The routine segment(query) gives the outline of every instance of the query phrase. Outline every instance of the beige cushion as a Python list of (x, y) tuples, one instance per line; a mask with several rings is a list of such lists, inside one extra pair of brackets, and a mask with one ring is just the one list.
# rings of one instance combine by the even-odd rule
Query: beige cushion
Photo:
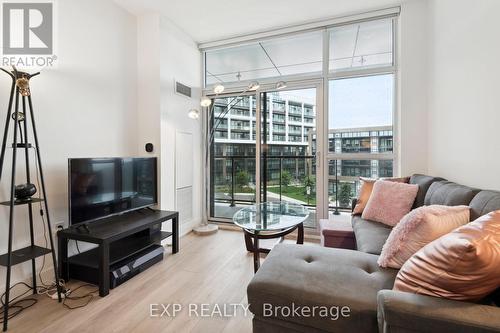
[(495, 211), (457, 229), (443, 236), (427, 245), (419, 251), (406, 262), (398, 273), (394, 286), (395, 290), (446, 298), (456, 300), (477, 301), (487, 296), (500, 286), (500, 211)]
[(469, 206), (454, 206), (433, 205), (429, 206), (423, 206), (415, 209), (403, 217), (399, 223), (393, 228), (387, 240), (384, 245), (380, 256), (378, 262), (381, 267), (401, 268), (404, 263), (419, 250), (429, 243), (436, 239), (469, 222), (470, 210)]

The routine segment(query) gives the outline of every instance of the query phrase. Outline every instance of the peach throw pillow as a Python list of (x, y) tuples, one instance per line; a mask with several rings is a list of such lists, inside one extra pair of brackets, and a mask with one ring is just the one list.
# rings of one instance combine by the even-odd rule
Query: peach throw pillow
[(467, 206), (453, 206), (432, 205), (430, 206), (423, 206), (413, 210), (403, 217), (399, 223), (394, 227), (384, 245), (381, 253), (378, 259), (378, 264), (382, 267), (400, 268), (413, 255), (427, 244), (461, 226), (469, 222), (470, 216), (470, 208)]
[(500, 285), (500, 210), (483, 216), (474, 221), (456, 229), (425, 246), (406, 262), (397, 275), (394, 287), (395, 290), (463, 301), (479, 301), (495, 291)]
[(418, 191), (418, 185), (384, 181), (379, 180), (375, 182), (371, 196), (362, 214), (362, 218), (365, 219), (380, 222), (392, 226), (396, 225), (401, 219), (405, 215), (410, 211)]
[[(359, 195), (357, 199), (356, 204), (353, 210), (352, 215), (361, 215), (371, 195), (373, 189), (373, 185), (378, 180), (376, 179), (361, 177), (359, 178), (362, 183), (360, 190)], [(395, 182), (408, 183), (411, 177), (402, 177), (400, 178), (382, 178), (379, 180), (391, 181)]]

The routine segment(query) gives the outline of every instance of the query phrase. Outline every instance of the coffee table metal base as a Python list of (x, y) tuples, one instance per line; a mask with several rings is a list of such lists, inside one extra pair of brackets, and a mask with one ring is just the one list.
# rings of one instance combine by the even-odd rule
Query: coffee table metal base
[(258, 232), (260, 231), (243, 229), (244, 233), (246, 247), (248, 252), (253, 252), (254, 266), (254, 272), (257, 272), (260, 266), (260, 253), (269, 253), (270, 249), (259, 247), (259, 239), (273, 239), (280, 238), (279, 242), (281, 242), (285, 236), (291, 233), (297, 229), (298, 234), (297, 237), (297, 244), (303, 244), (304, 240), (304, 231), (303, 222), (293, 227), (275, 232), (266, 231), (265, 233)]

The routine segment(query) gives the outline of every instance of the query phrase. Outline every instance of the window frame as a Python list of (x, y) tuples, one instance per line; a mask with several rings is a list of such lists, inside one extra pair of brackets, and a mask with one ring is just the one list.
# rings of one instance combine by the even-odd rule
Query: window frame
[[(220, 41), (198, 44), (201, 52), (202, 82), (202, 94), (211, 98), (215, 97), (213, 90), (214, 84), (206, 85), (206, 52), (215, 48), (231, 47), (236, 45), (261, 41), (268, 39), (321, 30), (323, 35), (322, 46), (322, 71), (318, 73), (297, 74), (278, 77), (261, 78), (257, 80), (260, 84), (260, 88), (254, 93), (258, 96), (262, 91), (272, 91), (277, 81), (286, 81), (288, 86), (294, 86), (298, 88), (304, 88), (315, 85), (317, 89), (317, 101), (322, 103), (316, 107), (322, 111), (316, 113), (316, 142), (315, 146), (318, 183), (324, 186), (317, 185), (317, 219), (328, 218), (330, 209), (328, 204), (329, 172), (329, 161), (334, 160), (356, 159), (361, 160), (382, 160), (393, 159), (393, 175), (397, 177), (400, 173), (400, 141), (398, 117), (400, 111), (398, 102), (399, 90), (399, 73), (398, 69), (399, 55), (399, 31), (400, 7), (394, 7), (389, 9), (340, 18), (315, 23), (313, 27), (305, 27), (301, 31), (300, 27), (295, 27), (290, 31), (282, 33), (282, 29), (240, 37), (231, 38), (225, 41)], [(393, 74), (393, 117), (392, 128), (393, 150), (391, 154), (385, 153), (349, 153), (337, 154), (329, 152), (329, 132), (328, 128), (329, 104), (329, 97), (328, 88), (331, 80), (341, 79), (384, 74)], [(391, 19), (393, 28), (392, 32), (392, 66), (387, 66), (364, 68), (350, 70), (330, 71), (330, 29), (335, 27), (382, 19)], [(229, 96), (245, 91), (249, 83), (256, 80), (224, 83), (225, 88), (224, 95)], [(207, 208), (207, 218), (213, 222), (219, 219), (211, 217)], [(257, 117), (259, 114), (260, 103), (257, 101)], [(209, 195), (206, 199), (208, 207)], [(255, 155), (259, 154), (258, 148)]]
[(393, 36), (392, 47), (393, 65), (375, 68), (368, 68), (348, 71), (342, 70), (332, 75), (356, 75), (373, 72), (377, 72), (382, 68), (389, 70), (393, 70), (396, 66), (397, 57), (396, 52), (398, 48), (396, 44), (399, 40), (395, 37), (397, 34), (397, 21), (400, 16), (400, 6), (393, 7), (345, 17), (335, 18), (287, 28), (268, 31), (210, 42), (204, 42), (197, 44), (201, 53), (202, 85), (203, 93), (208, 96), (213, 94), (213, 88), (216, 84), (206, 84), (206, 52), (216, 49), (221, 49), (247, 45), (274, 39), (286, 37), (319, 31), (323, 31), (323, 55), (322, 59), (323, 67), (321, 71), (310, 73), (277, 76), (248, 80), (244, 80), (237, 82), (223, 82), (227, 93), (237, 92), (245, 90), (249, 83), (257, 81), (262, 85), (274, 84), (278, 81), (300, 81), (317, 80), (326, 76), (330, 77), (329, 66), (329, 30), (334, 28), (353, 24), (386, 19), (392, 19), (393, 23)]
[[(328, 88), (331, 81), (343, 79), (392, 74), (393, 78), (392, 129), (393, 149), (392, 153), (331, 153), (328, 149), (327, 161), (327, 165), (329, 160), (346, 160), (350, 159), (367, 160), (383, 160), (392, 159), (394, 176), (399, 176), (399, 138), (397, 98), (398, 94), (398, 46), (397, 42), (398, 26), (398, 17), (392, 17), (393, 32), (392, 37), (392, 66), (383, 66), (376, 68), (371, 68), (351, 70), (343, 70), (335, 72), (329, 69), (328, 76), (328, 86), (325, 86), (325, 93), (328, 93)], [(327, 103), (326, 108), (327, 120), (327, 126), (326, 130), (328, 134), (328, 120), (329, 112)]]

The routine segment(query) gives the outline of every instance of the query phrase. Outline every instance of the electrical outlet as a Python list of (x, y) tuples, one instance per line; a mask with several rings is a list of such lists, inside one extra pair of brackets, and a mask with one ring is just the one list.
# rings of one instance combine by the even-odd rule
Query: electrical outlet
[(54, 224), (54, 228), (56, 232), (57, 231), (64, 229), (64, 225), (65, 225), (64, 221), (59, 221), (61, 222), (57, 222)]

